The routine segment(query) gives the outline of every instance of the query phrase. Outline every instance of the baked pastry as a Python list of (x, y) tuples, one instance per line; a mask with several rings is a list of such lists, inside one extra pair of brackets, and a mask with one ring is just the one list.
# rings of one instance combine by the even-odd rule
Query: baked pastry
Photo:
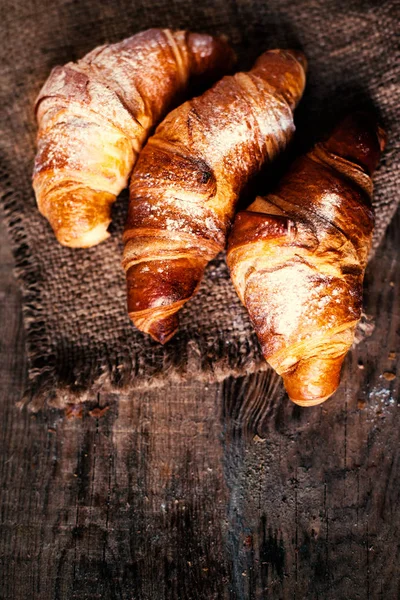
[(263, 198), (259, 196), (248, 209), (237, 214), (229, 239), (227, 259), (233, 283), (252, 320), (266, 360), (283, 378), (288, 395), (297, 404), (309, 406), (323, 402), (335, 392), (339, 384), (342, 363), (353, 342), (355, 330), (361, 315), (363, 279), (370, 247), (374, 220), (371, 202), (372, 192), (371, 178), (385, 144), (385, 135), (370, 115), (358, 113), (346, 118), (325, 142), (317, 144), (309, 153), (295, 161), (274, 192)]
[(38, 146), (33, 175), (33, 183), (40, 212), (48, 219), (60, 243), (72, 247), (90, 247), (108, 238), (107, 228), (111, 220), (111, 207), (117, 196), (127, 185), (129, 176), (138, 154), (150, 131), (187, 89), (189, 81), (207, 80), (213, 82), (232, 68), (234, 61), (233, 51), (224, 40), (207, 35), (164, 29), (149, 29), (119, 43), (98, 47), (77, 62), (53, 69), (36, 102), (36, 113), (39, 126)]
[(203, 95), (183, 104), (168, 115), (143, 149), (133, 173), (130, 185), (130, 201), (125, 231), (123, 265), (126, 271), (128, 295), (128, 312), (135, 325), (161, 343), (167, 342), (176, 332), (178, 325), (178, 311), (196, 293), (207, 263), (225, 248), (227, 233), (231, 224), (239, 194), (252, 175), (284, 149), (294, 132), (293, 112), (304, 91), (306, 62), (303, 53), (286, 50), (272, 50), (262, 54), (249, 72), (225, 77)]

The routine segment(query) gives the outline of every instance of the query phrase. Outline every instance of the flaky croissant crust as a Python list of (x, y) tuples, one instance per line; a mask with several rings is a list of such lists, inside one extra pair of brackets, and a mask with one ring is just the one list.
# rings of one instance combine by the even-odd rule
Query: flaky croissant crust
[(362, 300), (362, 284), (372, 235), (374, 218), (371, 205), (372, 185), (370, 176), (376, 166), (384, 140), (382, 131), (365, 115), (354, 115), (344, 121), (326, 142), (319, 144), (305, 156), (297, 160), (273, 193), (264, 198), (258, 197), (249, 209), (237, 215), (229, 240), (227, 259), (234, 285), (252, 320), (266, 360), (282, 376), (290, 399), (302, 405), (318, 404), (333, 394), (338, 387), (342, 362), (353, 342), (355, 328), (361, 316)]
[(111, 219), (111, 206), (117, 196), (126, 185), (134, 163), (149, 132), (187, 87), (189, 79), (212, 81), (232, 68), (234, 53), (223, 40), (204, 35), (180, 31), (151, 29), (116, 44), (99, 47), (77, 62), (53, 69), (36, 102), (36, 110), (39, 127), (38, 136), (38, 149), (34, 167), (33, 182), (39, 209), (50, 222), (60, 243), (74, 247), (92, 246), (108, 237), (107, 228)]
[(130, 186), (130, 202), (124, 237), (125, 245), (123, 263), (127, 276), (129, 314), (137, 327), (164, 344), (173, 336), (178, 326), (177, 311), (197, 292), (206, 264), (224, 248), (239, 194), (248, 179), (285, 147), (294, 132), (292, 112), (300, 99), (305, 85), (305, 58), (300, 52), (275, 50), (264, 53), (258, 60), (251, 71), (224, 78), (204, 94), (184, 104), (168, 115), (144, 148), (133, 173)]

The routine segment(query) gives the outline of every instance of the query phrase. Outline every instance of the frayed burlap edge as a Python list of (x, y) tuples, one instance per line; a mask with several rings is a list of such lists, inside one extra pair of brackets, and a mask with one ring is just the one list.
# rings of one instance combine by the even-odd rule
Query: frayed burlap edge
[[(236, 340), (227, 340), (227, 344), (221, 344), (221, 339), (216, 339), (213, 347), (202, 348), (202, 337), (188, 341), (185, 358), (177, 363), (175, 354), (165, 351), (162, 367), (155, 365), (153, 371), (148, 364), (143, 367), (132, 361), (111, 366), (107, 356), (91, 364), (83, 364), (78, 380), (75, 376), (63, 383), (57, 375), (63, 365), (54, 365), (54, 357), (47, 351), (48, 343), (39, 279), (39, 267), (30, 251), (20, 215), (23, 211), (22, 202), (19, 192), (13, 190), (8, 173), (0, 171), (2, 213), (10, 240), (15, 262), (14, 272), (21, 288), (23, 317), (26, 336), (25, 340), (28, 371), (26, 386), (18, 406), (36, 412), (47, 406), (61, 409), (70, 404), (77, 404), (96, 399), (99, 393), (127, 395), (134, 390), (138, 392), (162, 386), (166, 383), (188, 382), (190, 378), (207, 383), (219, 382), (229, 377), (238, 377), (271, 369), (262, 357), (256, 338)], [(373, 325), (371, 318), (363, 314), (356, 336), (356, 344), (372, 333)], [(213, 360), (207, 360), (207, 355), (211, 355)]]
[(166, 382), (184, 382), (191, 378), (209, 383), (223, 380), (230, 376), (239, 377), (269, 368), (260, 354), (256, 356), (257, 345), (252, 341), (230, 341), (228, 352), (225, 346), (221, 352), (220, 340), (216, 340), (215, 347), (210, 350), (214, 361), (205, 361), (198, 341), (188, 340), (186, 359), (178, 365), (166, 351), (162, 367), (151, 373), (147, 367), (145, 374), (133, 363), (120, 364), (112, 368), (106, 358), (83, 368), (84, 373), (79, 382), (71, 381), (64, 384), (60, 382), (50, 354), (46, 356), (45, 350), (48, 345), (41, 291), (38, 281), (39, 269), (31, 252), (21, 220), (22, 208), (22, 200), (19, 193), (12, 189), (8, 173), (0, 171), (2, 217), (5, 222), (15, 262), (14, 272), (19, 284), (22, 296), (22, 304), (28, 372), (24, 393), (18, 405), (36, 412), (47, 406), (62, 409), (67, 405), (80, 403), (95, 399), (99, 393), (122, 394), (163, 386)]

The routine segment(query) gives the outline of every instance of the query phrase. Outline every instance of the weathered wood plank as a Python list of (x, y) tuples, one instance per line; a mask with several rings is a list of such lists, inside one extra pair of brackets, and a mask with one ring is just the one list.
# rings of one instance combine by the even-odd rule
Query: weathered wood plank
[(340, 392), (321, 408), (299, 409), (285, 398), (278, 378), (268, 373), (207, 386), (194, 382), (121, 398), (118, 404), (110, 397), (93, 398), (91, 405), (62, 416), (56, 412), (32, 415), (14, 408), (22, 388), (25, 366), (19, 294), (11, 272), (12, 260), (3, 236), (0, 246), (0, 293), (4, 293), (0, 309), (1, 426), (0, 431), (1, 472), (0, 599), (127, 599), (143, 600), (306, 598), (311, 600), (395, 598), (399, 596), (398, 547), (400, 517), (397, 510), (400, 489), (398, 412), (399, 376), (392, 379), (383, 373), (399, 373), (400, 341), (400, 267), (397, 253), (400, 243), (400, 215), (396, 217), (385, 243), (368, 270), (365, 305), (367, 313), (377, 315), (375, 333), (349, 355)]
[[(353, 350), (347, 359), (341, 389), (329, 402), (313, 409), (301, 409), (280, 398), (276, 388), (277, 378), (264, 373), (251, 380), (226, 380), (224, 395), (227, 415), (232, 416), (228, 428), (225, 459), (230, 495), (228, 513), (235, 550), (232, 554), (236, 586), (240, 598), (396, 598), (400, 596), (398, 564), (399, 519), (397, 513), (400, 491), (398, 408), (400, 352), (400, 267), (398, 255), (400, 244), (400, 217), (398, 213), (384, 245), (368, 269), (365, 298), (366, 312), (377, 317), (374, 334)], [(398, 374), (392, 379), (389, 373)]]

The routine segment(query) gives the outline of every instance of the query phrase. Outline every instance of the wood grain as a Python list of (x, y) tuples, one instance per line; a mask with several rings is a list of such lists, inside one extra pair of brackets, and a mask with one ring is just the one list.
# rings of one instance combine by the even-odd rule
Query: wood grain
[(349, 354), (340, 391), (323, 406), (304, 410), (289, 402), (277, 377), (270, 372), (207, 386), (193, 381), (127, 397), (99, 396), (82, 408), (71, 407), (66, 413), (49, 412), (32, 415), (14, 407), (23, 387), (25, 372), (24, 343), (19, 292), (12, 274), (12, 259), (2, 230), (0, 249), (0, 304), (1, 481), (0, 596), (2, 600), (38, 599), (42, 600), (109, 599), (159, 600), (212, 599), (392, 599), (399, 597), (399, 494), (400, 488), (398, 412), (400, 352), (400, 217), (398, 213), (379, 252), (367, 270), (365, 312), (375, 316), (375, 332)]

